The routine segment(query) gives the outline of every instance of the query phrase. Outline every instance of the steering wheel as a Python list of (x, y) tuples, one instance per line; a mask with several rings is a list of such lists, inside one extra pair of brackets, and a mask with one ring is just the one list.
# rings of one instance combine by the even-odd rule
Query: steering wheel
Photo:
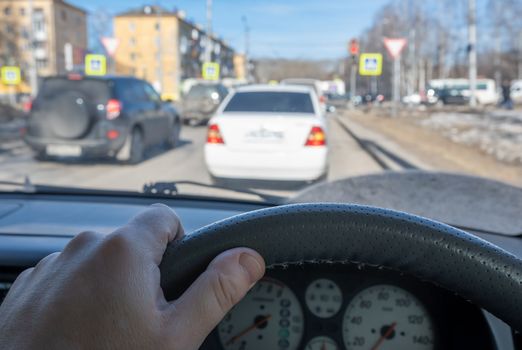
[(297, 204), (258, 210), (235, 216), (204, 227), (167, 247), (160, 266), (162, 287), (166, 297), (170, 300), (179, 296), (204, 270), (214, 257), (225, 250), (237, 247), (249, 247), (259, 252), (264, 258), (268, 267), (279, 265), (310, 263), (355, 263), (383, 267), (408, 274), (442, 287), (455, 293), (492, 313), (517, 330), (522, 330), (522, 260), (496, 246), (465, 232), (444, 224), (416, 216), (390, 210), (372, 207), (342, 204)]

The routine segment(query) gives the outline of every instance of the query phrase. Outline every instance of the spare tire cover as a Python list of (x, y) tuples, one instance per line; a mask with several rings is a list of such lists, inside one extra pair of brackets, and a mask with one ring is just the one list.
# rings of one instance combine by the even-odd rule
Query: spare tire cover
[(53, 135), (60, 138), (71, 139), (83, 137), (88, 132), (91, 121), (91, 117), (89, 110), (88, 102), (85, 95), (77, 91), (68, 91), (55, 96), (46, 101), (40, 112), (51, 130)]

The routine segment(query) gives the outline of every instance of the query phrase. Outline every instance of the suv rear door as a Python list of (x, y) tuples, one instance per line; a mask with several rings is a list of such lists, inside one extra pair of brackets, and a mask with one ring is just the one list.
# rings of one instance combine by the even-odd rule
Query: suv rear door
[(104, 79), (75, 77), (51, 77), (44, 79), (38, 95), (33, 104), (28, 126), (28, 133), (33, 136), (49, 139), (66, 140), (75, 140), (85, 138), (91, 131), (96, 122), (105, 116), (103, 108), (99, 108), (100, 105), (105, 106), (111, 96), (110, 82)]

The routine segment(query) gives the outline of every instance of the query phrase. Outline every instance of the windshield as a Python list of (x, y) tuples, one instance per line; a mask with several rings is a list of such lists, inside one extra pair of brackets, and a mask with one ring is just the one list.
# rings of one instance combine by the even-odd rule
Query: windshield
[[(32, 184), (85, 189), (131, 191), (138, 195), (162, 192), (155, 183), (169, 193), (230, 199), (276, 202), (287, 201), (319, 184), (368, 175), (415, 171), (472, 175), (520, 187), (522, 183), (522, 77), (522, 0), (497, 1), (489, 0), (438, 1), (383, 0), (361, 1), (257, 1), (213, 0), (152, 1), (0, 0), (0, 181), (23, 183), (27, 177)], [(18, 190), (17, 186), (3, 185), (2, 190)]]
[(234, 95), (224, 108), (224, 112), (269, 112), (292, 113), (314, 113), (314, 109), (310, 94), (308, 93), (280, 92), (239, 92)]

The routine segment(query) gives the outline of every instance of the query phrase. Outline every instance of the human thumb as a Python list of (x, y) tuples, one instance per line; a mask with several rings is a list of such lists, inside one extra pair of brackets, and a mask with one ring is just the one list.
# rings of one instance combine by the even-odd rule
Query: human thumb
[[(265, 274), (265, 264), (263, 258), (254, 250), (246, 248), (236, 248), (224, 252), (219, 255), (210, 263), (208, 267), (186, 291), (183, 295), (172, 304), (172, 315), (171, 320), (175, 323), (174, 330), (171, 334), (177, 338), (176, 344), (184, 349), (197, 349), (208, 335), (212, 331), (231, 308), (241, 300), (252, 286)], [(182, 336), (187, 342), (180, 342)]]

